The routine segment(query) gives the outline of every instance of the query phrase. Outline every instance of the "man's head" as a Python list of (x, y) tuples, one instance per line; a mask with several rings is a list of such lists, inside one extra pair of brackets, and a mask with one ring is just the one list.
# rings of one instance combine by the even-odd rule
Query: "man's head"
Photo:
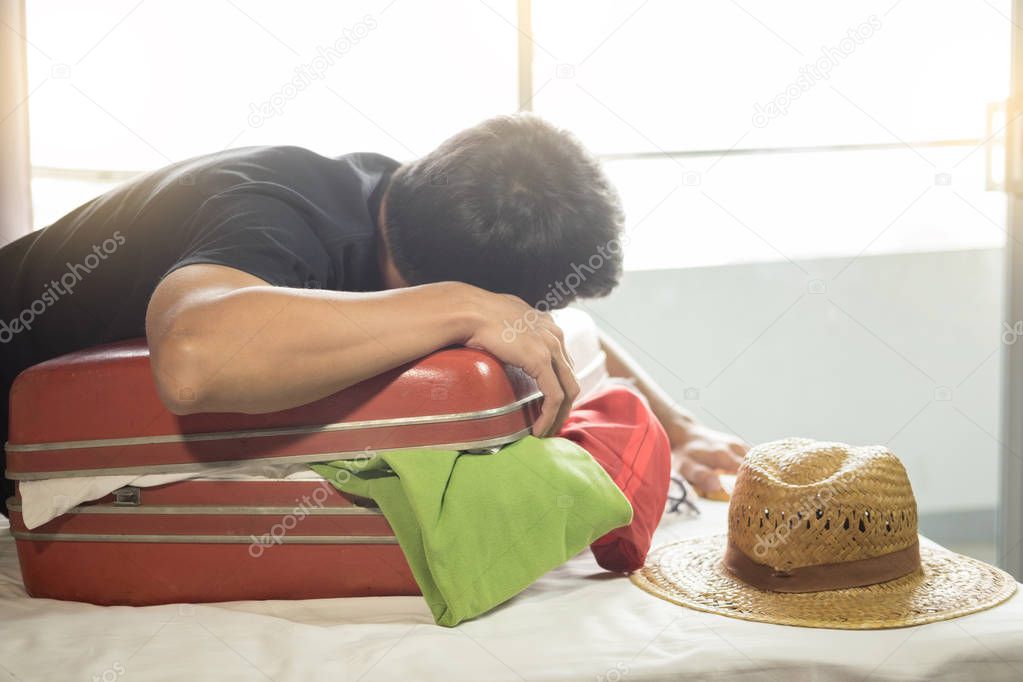
[(496, 117), (455, 135), (425, 157), (398, 168), (385, 195), (382, 220), (390, 260), (402, 280), (412, 285), (449, 280), (463, 281), (495, 292), (515, 294), (532, 305), (559, 309), (577, 297), (605, 296), (617, 285), (621, 271), (623, 214), (617, 194), (594, 158), (571, 135), (530, 114)]

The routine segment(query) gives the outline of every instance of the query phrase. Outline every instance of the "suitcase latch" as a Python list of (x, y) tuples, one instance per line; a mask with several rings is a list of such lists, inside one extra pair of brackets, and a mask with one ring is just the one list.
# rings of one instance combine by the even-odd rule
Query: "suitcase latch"
[(116, 506), (139, 506), (141, 503), (141, 488), (136, 486), (125, 486), (118, 489), (113, 492), (114, 500), (113, 504)]
[(489, 455), (494, 454), (500, 450), (500, 447), (489, 447), (485, 448), (476, 448), (468, 449), (461, 451), (466, 454), (475, 455)]

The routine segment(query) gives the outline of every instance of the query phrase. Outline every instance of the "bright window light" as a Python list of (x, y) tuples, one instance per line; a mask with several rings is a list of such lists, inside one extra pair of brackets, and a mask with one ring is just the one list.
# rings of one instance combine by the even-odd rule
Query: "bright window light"
[[(626, 254), (629, 270), (878, 253), (999, 247), (1004, 241), (1004, 195), (987, 190), (1002, 139), (987, 121), (987, 105), (1007, 98), (1010, 39), (1009, 0), (976, 3), (910, 0), (824, 5), (806, 0), (782, 3), (609, 0), (532, 0), (533, 95), (525, 105), (577, 134), (603, 161), (623, 195), (632, 237)], [(28, 0), (31, 147), (36, 227), (41, 227), (132, 174), (228, 147), (292, 143), (329, 155), (371, 150), (405, 160), (425, 153), (448, 135), (492, 115), (519, 109), (517, 0), (385, 0), (305, 4), (260, 0), (111, 1), (98, 8), (72, 0)]]

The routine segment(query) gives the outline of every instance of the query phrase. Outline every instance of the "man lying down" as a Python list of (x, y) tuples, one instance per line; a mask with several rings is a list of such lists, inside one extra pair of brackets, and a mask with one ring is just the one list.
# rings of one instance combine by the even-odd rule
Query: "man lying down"
[[(623, 215), (616, 194), (597, 163), (572, 136), (531, 115), (493, 118), (454, 136), (425, 157), (403, 164), (376, 153), (356, 153), (330, 159), (297, 147), (256, 147), (231, 150), (180, 162), (137, 178), (79, 207), (55, 223), (0, 248), (0, 437), (6, 442), (9, 389), (16, 375), (28, 366), (71, 351), (146, 334), (159, 395), (172, 412), (270, 412), (305, 404), (443, 347), (460, 344), (483, 349), (533, 376), (544, 394), (542, 412), (533, 429), (537, 437), (560, 433), (578, 391), (561, 332), (548, 312), (580, 298), (606, 295), (617, 285), (621, 271)], [(716, 470), (734, 471), (746, 447), (737, 439), (699, 424), (664, 393), (619, 346), (602, 336), (611, 375), (633, 380), (667, 433), (678, 468), (702, 495), (723, 497)], [(13, 494), (13, 483), (4, 479), (4, 499)]]

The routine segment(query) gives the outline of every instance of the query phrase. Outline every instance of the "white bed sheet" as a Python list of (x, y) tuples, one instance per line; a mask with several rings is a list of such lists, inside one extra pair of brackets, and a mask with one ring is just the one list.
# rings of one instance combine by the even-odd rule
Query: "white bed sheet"
[[(415, 597), (253, 602), (127, 608), (30, 599), (21, 585), (14, 545), (7, 530), (0, 532), (0, 680), (287, 680), (581, 680), (618, 681), (698, 679), (776, 680), (1023, 680), (1023, 594), (994, 609), (951, 621), (903, 629), (866, 632), (815, 630), (746, 622), (684, 609), (641, 592), (628, 579), (601, 572), (588, 552), (547, 575), (510, 602), (487, 615), (453, 629), (435, 626), (422, 599)], [(657, 542), (723, 530), (726, 504), (703, 502), (701, 518), (667, 517), (658, 532)]]

